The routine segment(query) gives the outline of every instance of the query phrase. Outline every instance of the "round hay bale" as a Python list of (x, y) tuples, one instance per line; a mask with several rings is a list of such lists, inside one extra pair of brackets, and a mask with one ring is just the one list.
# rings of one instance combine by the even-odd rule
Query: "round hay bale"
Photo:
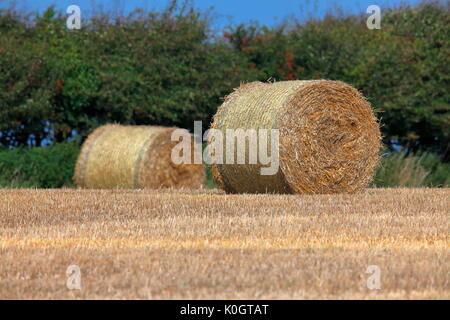
[(203, 166), (196, 164), (185, 164), (175, 165), (171, 160), (172, 149), (178, 142), (171, 141), (171, 133), (177, 128), (169, 128), (153, 126), (134, 126), (106, 125), (96, 129), (84, 143), (76, 164), (74, 180), (79, 187), (100, 189), (121, 188), (127, 189), (138, 188), (146, 188), (153, 189), (170, 187), (177, 188), (199, 188), (203, 186), (205, 178)]
[[(379, 153), (381, 146), (381, 136), (378, 122), (369, 103), (358, 91), (349, 85), (339, 81), (313, 80), (309, 81), (286, 81), (271, 83), (256, 82), (245, 84), (226, 97), (213, 119), (212, 128), (220, 130), (223, 134), (224, 160), (226, 152), (226, 129), (279, 129), (279, 169), (275, 175), (260, 175), (260, 168), (268, 166), (259, 164), (248, 164), (247, 157), (245, 164), (217, 164), (212, 164), (212, 171), (215, 182), (228, 193), (352, 193), (360, 191), (370, 183), (379, 160)], [(215, 155), (211, 154), (211, 159), (215, 160)]]

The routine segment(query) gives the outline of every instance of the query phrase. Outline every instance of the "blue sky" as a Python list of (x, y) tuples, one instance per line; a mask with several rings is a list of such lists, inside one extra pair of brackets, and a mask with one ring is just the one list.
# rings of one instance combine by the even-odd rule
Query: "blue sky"
[[(347, 14), (365, 12), (369, 5), (379, 5), (381, 9), (396, 6), (403, 4), (417, 4), (421, 0), (301, 0), (193, 0), (195, 7), (205, 11), (212, 8), (211, 12), (215, 18), (216, 27), (222, 27), (226, 25), (257, 21), (261, 24), (271, 26), (282, 20), (289, 17), (294, 16), (301, 19), (305, 19), (311, 16), (319, 18), (324, 16), (328, 12), (334, 10), (338, 6)], [(92, 11), (93, 8), (100, 8), (106, 11), (114, 11), (121, 8), (126, 13), (138, 8), (143, 8), (149, 10), (160, 10), (168, 4), (170, 0), (66, 0), (15, 0), (16, 7), (28, 11), (37, 11), (41, 12), (54, 3), (58, 9), (65, 11), (68, 6), (74, 4), (80, 6), (82, 15), (88, 16)], [(0, 7), (8, 6), (10, 0), (0, 0)]]

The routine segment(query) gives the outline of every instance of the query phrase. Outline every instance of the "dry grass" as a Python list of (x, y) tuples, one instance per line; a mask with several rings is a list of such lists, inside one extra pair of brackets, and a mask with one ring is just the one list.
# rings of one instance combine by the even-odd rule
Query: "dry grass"
[[(216, 191), (163, 191), (23, 190), (0, 190), (0, 298), (34, 299), (39, 298), (203, 298), (207, 299), (230, 298), (308, 299), (313, 298), (376, 298), (417, 299), (450, 298), (449, 263), (449, 227), (450, 189), (372, 189), (356, 195), (226, 195)], [(79, 264), (82, 274), (82, 291), (71, 291), (66, 288), (66, 268), (71, 264)], [(364, 272), (369, 264), (381, 267), (381, 290), (371, 291), (365, 286), (369, 275)]]

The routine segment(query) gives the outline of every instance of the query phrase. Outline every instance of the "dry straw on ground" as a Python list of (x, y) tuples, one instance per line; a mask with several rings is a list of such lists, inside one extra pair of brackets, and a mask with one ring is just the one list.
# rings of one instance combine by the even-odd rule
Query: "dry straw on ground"
[[(308, 195), (230, 195), (208, 190), (72, 190), (0, 190), (0, 299), (450, 299), (450, 239), (448, 214), (450, 189), (368, 189), (358, 194)], [(73, 263), (81, 268), (81, 290), (68, 290), (66, 270)], [(367, 282), (373, 275), (365, 272), (370, 265), (379, 266), (381, 274), (381, 290), (369, 290)]]
[(76, 165), (74, 180), (78, 186), (89, 188), (151, 188), (180, 187), (199, 188), (204, 184), (204, 171), (202, 165), (189, 164), (175, 165), (171, 160), (172, 149), (178, 142), (171, 141), (171, 135), (175, 128), (170, 128), (151, 126), (132, 126), (106, 125), (95, 130), (88, 138), (84, 144)]
[(215, 181), (221, 188), (230, 193), (352, 193), (360, 191), (368, 185), (372, 178), (378, 162), (381, 136), (378, 122), (369, 103), (356, 89), (342, 82), (322, 80), (289, 81), (270, 83), (253, 82), (243, 85), (228, 96), (214, 117), (212, 128), (222, 130), (225, 140), (225, 129), (279, 129), (280, 136), (279, 149), (280, 169), (276, 175), (260, 175), (261, 164), (212, 164), (212, 170)]

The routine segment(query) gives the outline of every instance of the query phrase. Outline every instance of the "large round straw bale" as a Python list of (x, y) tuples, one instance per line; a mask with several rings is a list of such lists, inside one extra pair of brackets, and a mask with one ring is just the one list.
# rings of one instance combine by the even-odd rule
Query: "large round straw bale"
[(356, 89), (340, 81), (313, 80), (309, 81), (287, 81), (271, 83), (254, 82), (242, 85), (226, 98), (214, 117), (212, 128), (220, 130), (223, 134), (224, 156), (226, 152), (225, 129), (279, 129), (279, 171), (274, 175), (260, 175), (260, 168), (268, 165), (254, 164), (212, 164), (212, 170), (215, 181), (221, 188), (230, 193), (352, 193), (360, 191), (370, 183), (378, 162), (381, 143), (381, 136), (378, 122), (369, 103)]
[(97, 128), (84, 143), (76, 165), (74, 180), (78, 186), (88, 188), (152, 188), (152, 189), (169, 187), (180, 188), (199, 188), (203, 185), (205, 177), (202, 165), (190, 164), (175, 165), (171, 160), (172, 149), (178, 142), (171, 141), (171, 133), (177, 128), (169, 128), (153, 126), (133, 126), (108, 125)]

